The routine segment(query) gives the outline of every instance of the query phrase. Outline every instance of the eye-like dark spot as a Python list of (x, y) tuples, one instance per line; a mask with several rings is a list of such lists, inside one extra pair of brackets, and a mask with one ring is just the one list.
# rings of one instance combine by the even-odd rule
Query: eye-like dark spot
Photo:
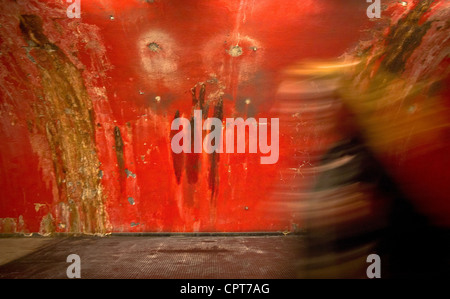
[(152, 42), (148, 44), (147, 47), (153, 52), (157, 52), (161, 50), (161, 49), (160, 45), (155, 42)]

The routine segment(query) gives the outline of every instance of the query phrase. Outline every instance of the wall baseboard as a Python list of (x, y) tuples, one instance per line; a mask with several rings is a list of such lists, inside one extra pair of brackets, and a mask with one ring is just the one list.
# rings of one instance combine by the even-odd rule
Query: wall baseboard
[(116, 237), (235, 237), (242, 236), (246, 237), (255, 236), (276, 236), (299, 235), (303, 235), (304, 231), (294, 232), (283, 232), (279, 231), (273, 232), (270, 231), (266, 232), (113, 232), (105, 234), (97, 234), (75, 233), (62, 233), (60, 232), (47, 235), (42, 235), (38, 233), (32, 233), (28, 234), (20, 233), (0, 233), (0, 238), (15, 238), (20, 237), (27, 238), (66, 237), (108, 237), (112, 236)]

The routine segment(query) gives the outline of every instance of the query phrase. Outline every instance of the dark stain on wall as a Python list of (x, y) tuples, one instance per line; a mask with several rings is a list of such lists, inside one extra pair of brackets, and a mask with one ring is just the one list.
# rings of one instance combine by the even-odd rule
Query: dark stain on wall
[(201, 110), (203, 119), (206, 119), (208, 116), (209, 104), (205, 102), (205, 96), (206, 88), (205, 84), (201, 83), (200, 88), (198, 99), (196, 95), (196, 86), (195, 86), (191, 89), (193, 110), (194, 109)]
[[(189, 184), (193, 184), (197, 183), (200, 170), (201, 167), (199, 159), (200, 158), (200, 154), (194, 152), (194, 121), (195, 123), (194, 114), (194, 110), (202, 110), (202, 120), (207, 118), (207, 112), (205, 109), (205, 90), (206, 92), (205, 84), (200, 84), (200, 90), (197, 98), (196, 91), (197, 86), (195, 86), (191, 89), (192, 99), (192, 107), (190, 123), (191, 129), (191, 153), (186, 154), (186, 164), (185, 166), (187, 179)], [(202, 141), (204, 136), (204, 131), (202, 128)]]
[[(172, 150), (172, 156), (174, 172), (176, 179), (177, 183), (180, 184), (183, 170), (184, 162), (184, 154), (183, 152), (179, 153), (174, 153)], [(174, 119), (176, 119), (180, 117), (180, 112), (177, 110), (175, 114)], [(175, 134), (179, 132), (177, 131), (171, 131), (170, 138), (171, 140)]]
[(124, 154), (123, 149), (124, 151), (124, 145), (123, 141), (119, 127), (115, 126), (114, 130), (115, 150), (117, 161), (119, 172), (121, 178), (125, 176), (125, 169)]
[[(197, 97), (197, 88), (198, 84), (191, 89), (192, 101), (192, 108), (190, 121), (191, 131), (191, 152), (184, 154), (183, 152), (178, 154), (172, 153), (174, 171), (177, 182), (179, 185), (181, 180), (183, 167), (186, 172), (187, 182), (192, 185), (197, 183), (199, 178), (199, 174), (201, 170), (200, 154), (194, 152), (194, 115), (194, 110), (202, 110), (202, 120), (201, 124), (202, 128), (202, 142), (207, 132), (203, 128), (203, 121), (208, 118), (208, 114), (210, 103), (205, 100), (206, 89), (205, 84), (199, 82), (200, 89)], [(209, 155), (209, 161), (210, 163), (208, 177), (208, 185), (211, 192), (211, 199), (214, 198), (218, 182), (218, 171), (219, 153), (214, 152)], [(214, 99), (215, 104), (214, 105), (213, 117), (222, 120), (223, 118), (223, 101), (221, 97), (220, 99)], [(179, 111), (176, 111), (174, 119), (181, 117)], [(171, 139), (175, 134), (179, 131), (171, 131)], [(211, 131), (215, 129), (213, 125)]]
[[(214, 197), (216, 193), (216, 189), (219, 182), (218, 168), (219, 164), (220, 155), (216, 152), (214, 150), (214, 152), (210, 154), (210, 170), (208, 179), (209, 187), (211, 191), (211, 199), (214, 204)], [(222, 122), (223, 118), (223, 101), (221, 98), (216, 105), (214, 107), (214, 117), (220, 119)], [(214, 140), (213, 146), (217, 140), (216, 140)], [(214, 130), (215, 129), (213, 125), (212, 130)]]

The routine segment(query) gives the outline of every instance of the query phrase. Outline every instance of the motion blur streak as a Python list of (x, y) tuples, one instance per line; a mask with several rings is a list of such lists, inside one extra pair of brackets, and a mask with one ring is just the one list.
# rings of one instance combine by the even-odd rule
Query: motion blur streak
[[(393, 23), (377, 30), (371, 42), (361, 42), (353, 51), (343, 55), (339, 61), (305, 61), (292, 66), (285, 71), (285, 77), (278, 90), (282, 99), (275, 110), (282, 115), (291, 115), (293, 121), (286, 126), (297, 126), (299, 118), (304, 124), (316, 123), (302, 126), (304, 136), (311, 135), (326, 141), (316, 145), (306, 160), (285, 170), (285, 177), (293, 182), (289, 187), (281, 183), (277, 191), (280, 209), (288, 207), (299, 212), (307, 238), (304, 257), (298, 261), (299, 278), (366, 278), (367, 256), (373, 253), (381, 255), (382, 277), (448, 277), (450, 266), (450, 217), (448, 154), (450, 148), (449, 77), (449, 32), (450, 4), (444, 1), (411, 1), (407, 10), (392, 1), (384, 14), (391, 13)], [(309, 184), (309, 192), (300, 191), (305, 184)]]

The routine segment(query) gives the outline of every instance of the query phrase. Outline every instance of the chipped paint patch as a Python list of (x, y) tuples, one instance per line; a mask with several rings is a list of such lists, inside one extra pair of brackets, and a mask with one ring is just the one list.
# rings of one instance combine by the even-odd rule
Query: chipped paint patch
[(55, 225), (53, 215), (52, 217), (51, 213), (49, 213), (43, 217), (40, 223), (40, 225), (39, 234), (45, 236), (51, 236), (55, 231)]
[(237, 45), (236, 46), (232, 46), (228, 51), (229, 55), (233, 57), (237, 57), (242, 55), (243, 53), (243, 51), (241, 47)]
[(132, 178), (136, 178), (136, 174), (135, 174), (129, 170), (127, 169), (125, 169), (125, 172), (127, 176), (127, 178), (132, 177)]
[(0, 218), (0, 232), (3, 233), (16, 233), (17, 229), (17, 221), (15, 218), (11, 218), (7, 217), (9, 218)]
[(70, 205), (65, 202), (59, 202), (59, 203), (55, 208), (55, 224), (57, 221), (58, 225), (58, 228), (63, 231), (67, 232), (72, 230), (69, 226), (71, 222), (70, 221), (72, 212), (71, 211)]
[(34, 203), (35, 209), (36, 213), (37, 212), (41, 209), (39, 208), (46, 206), (45, 204), (38, 203)]
[(133, 197), (128, 197), (128, 201), (131, 205), (135, 205), (135, 201)]

